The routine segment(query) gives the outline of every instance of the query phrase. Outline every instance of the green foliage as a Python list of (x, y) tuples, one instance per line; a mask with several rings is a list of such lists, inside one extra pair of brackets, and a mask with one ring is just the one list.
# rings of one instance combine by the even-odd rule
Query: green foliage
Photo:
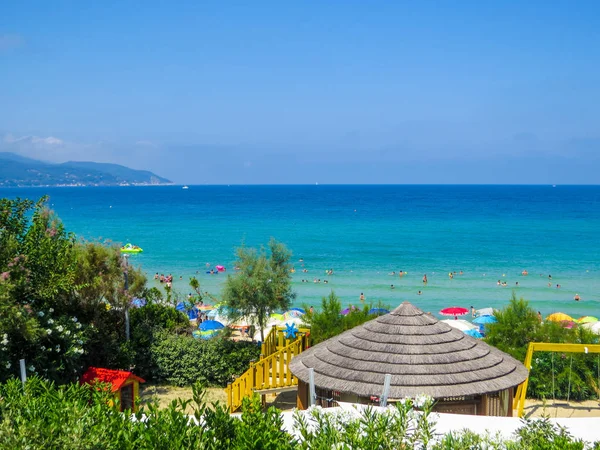
[(517, 299), (513, 292), (509, 305), (503, 309), (494, 313), (498, 323), (490, 324), (486, 327), (486, 342), (509, 354), (520, 361), (524, 361), (528, 343), (534, 341), (537, 335), (540, 324), (537, 314), (524, 299)]
[[(322, 297), (321, 310), (316, 310), (311, 312), (309, 308), (305, 306), (307, 313), (302, 317), (307, 326), (311, 329), (310, 333), (312, 345), (315, 345), (354, 327), (373, 319), (378, 315), (369, 314), (370, 306), (365, 305), (361, 308), (351, 308), (350, 312), (345, 316), (340, 313), (342, 309), (340, 300), (333, 290), (328, 297)], [(377, 307), (383, 307), (381, 304)]]
[[(513, 293), (509, 306), (496, 313), (497, 323), (487, 325), (486, 342), (510, 354), (517, 359), (524, 361), (529, 342), (593, 344), (598, 342), (598, 336), (592, 332), (581, 327), (570, 329), (563, 327), (558, 323), (550, 321), (540, 322), (535, 311), (529, 307), (528, 302), (522, 299), (517, 300)], [(598, 383), (599, 359), (597, 355), (576, 354), (570, 353), (564, 354), (553, 352), (535, 352), (532, 364), (527, 395), (531, 398), (584, 400), (595, 398), (600, 394)]]
[(178, 335), (163, 332), (156, 336), (154, 344), (150, 349), (153, 366), (152, 378), (158, 381), (163, 381), (180, 386), (186, 386), (198, 381), (211, 385), (224, 386), (236, 376), (240, 375), (247, 370), (250, 361), (258, 360), (260, 356), (260, 347), (253, 343), (247, 342), (235, 342), (227, 339), (215, 338), (208, 340), (199, 340), (187, 335)]
[[(358, 415), (347, 412), (329, 413), (317, 408), (305, 416), (295, 413), (294, 436), (284, 431), (282, 416), (274, 407), (264, 411), (258, 396), (244, 400), (241, 417), (232, 416), (224, 406), (218, 403), (207, 406), (201, 384), (193, 385), (193, 400), (174, 400), (164, 409), (159, 409), (156, 403), (151, 403), (133, 415), (120, 413), (110, 402), (113, 398), (107, 389), (71, 384), (59, 386), (32, 376), (23, 388), (19, 380), (14, 379), (0, 385), (0, 449), (92, 449), (121, 450), (230, 450), (265, 449), (269, 450), (316, 449), (407, 449), (456, 450), (496, 449), (515, 450), (577, 450), (585, 448), (583, 443), (571, 437), (566, 431), (546, 420), (525, 421), (512, 441), (477, 435), (469, 431), (457, 432), (434, 439), (434, 424), (430, 415), (432, 404), (430, 400), (405, 400), (382, 414), (368, 408)], [(184, 413), (187, 406), (193, 410), (192, 417)], [(415, 411), (415, 402), (419, 402), (419, 412)]]
[(172, 334), (182, 333), (189, 329), (190, 325), (186, 315), (172, 307), (160, 304), (152, 304), (152, 303), (140, 308), (130, 310), (131, 332), (131, 345), (134, 350), (133, 361), (135, 373), (145, 379), (152, 379), (153, 375), (158, 369), (149, 350), (153, 347), (162, 334), (165, 332)]
[(291, 288), (291, 252), (281, 243), (272, 238), (268, 244), (269, 255), (263, 247), (259, 250), (251, 248), (241, 247), (237, 249), (237, 256), (236, 267), (240, 269), (234, 275), (228, 275), (223, 290), (223, 304), (229, 308), (229, 314), (232, 320), (245, 316), (253, 318), (261, 331), (261, 341), (264, 341), (263, 329), (265, 328), (270, 313), (277, 310), (288, 310), (295, 296)]
[(508, 448), (538, 450), (584, 450), (584, 443), (579, 440), (573, 439), (571, 435), (563, 428), (550, 422), (546, 417), (544, 419), (524, 421), (524, 425), (516, 432), (518, 439), (518, 445)]

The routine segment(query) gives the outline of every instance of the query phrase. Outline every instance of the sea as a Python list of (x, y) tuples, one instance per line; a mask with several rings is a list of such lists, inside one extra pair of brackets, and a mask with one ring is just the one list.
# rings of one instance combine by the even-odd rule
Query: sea
[[(240, 246), (259, 247), (274, 237), (293, 251), (295, 306), (320, 306), (322, 298), (335, 291), (344, 306), (359, 305), (362, 293), (367, 304), (382, 304), (392, 309), (405, 300), (434, 315), (447, 306), (500, 308), (507, 305), (513, 293), (527, 300), (544, 315), (560, 311), (575, 317), (600, 314), (600, 186), (430, 185), (362, 185), (190, 186), (187, 190), (179, 186), (25, 188), (0, 189), (0, 196), (37, 199), (48, 194), (50, 207), (59, 215), (68, 230), (87, 240), (129, 243), (142, 247), (143, 253), (129, 256), (129, 263), (141, 267), (147, 273), (150, 285), (162, 286), (152, 278), (155, 273), (174, 275), (173, 289), (183, 297), (189, 293), (189, 277), (198, 276), (202, 289), (219, 298), (226, 276), (234, 274), (235, 249)], [(221, 264), (230, 270), (214, 275), (206, 272)], [(582, 301), (573, 301), (577, 293)]]

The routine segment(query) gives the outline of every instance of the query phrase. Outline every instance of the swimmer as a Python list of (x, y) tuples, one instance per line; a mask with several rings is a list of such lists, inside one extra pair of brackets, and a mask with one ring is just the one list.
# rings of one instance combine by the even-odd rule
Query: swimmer
[(399, 276), (401, 277), (405, 274), (404, 273), (401, 269), (399, 272)]
[(391, 284), (390, 287), (392, 289), (394, 289), (395, 288), (393, 284)]
[(518, 281), (514, 284), (517, 286), (519, 286), (519, 282)]
[(575, 302), (576, 301), (580, 301), (581, 298), (580, 298), (579, 294), (576, 293), (574, 297)]
[(426, 284), (427, 284), (428, 281), (427, 276), (428, 275), (424, 274), (423, 279), (423, 283)]
[(361, 292), (359, 299), (362, 303), (363, 301), (364, 303), (365, 299), (364, 293)]
[(522, 276), (527, 276), (528, 274), (527, 270), (523, 270), (522, 272)]
[(548, 275), (548, 279), (551, 280), (552, 278), (552, 276), (550, 275)]
[(471, 311), (472, 317), (475, 317), (476, 315), (476, 309), (472, 306), (470, 307)]
[(552, 283), (550, 281), (548, 284), (548, 287), (552, 287)]
[(393, 271), (388, 275), (395, 276), (395, 271)]
[(561, 287), (560, 283), (559, 285), (558, 283), (556, 286), (557, 289), (560, 289)]
[(154, 276), (154, 280), (158, 280), (159, 278), (159, 273), (157, 272)]
[(422, 291), (420, 289), (418, 292), (418, 295), (422, 295)]

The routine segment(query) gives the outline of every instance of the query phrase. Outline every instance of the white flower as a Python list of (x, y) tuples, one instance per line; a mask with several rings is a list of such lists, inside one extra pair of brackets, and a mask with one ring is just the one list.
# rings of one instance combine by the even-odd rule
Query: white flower
[(82, 323), (76, 323), (76, 328), (79, 329), (80, 329), (82, 325), (80, 324)]
[(77, 340), (77, 343), (81, 345), (83, 344), (83, 341), (81, 340)]
[(52, 334), (52, 330), (50, 329), (46, 329), (46, 331), (48, 335)]
[(53, 324), (54, 323), (53, 319), (49, 319), (48, 322), (48, 324)]
[(29, 369), (31, 372), (35, 372), (35, 368), (32, 364), (29, 368)]
[(75, 316), (74, 318), (73, 316), (72, 321), (76, 323), (77, 321), (78, 323), (78, 320)]
[(38, 314), (39, 317), (43, 317), (44, 316), (44, 312), (43, 311), (39, 311)]
[(71, 333), (68, 329), (66, 332), (65, 330), (65, 335), (69, 336)]
[(55, 311), (54, 310), (53, 308), (49, 308), (49, 312), (51, 313)]
[(10, 361), (9, 363), (8, 361), (5, 366), (7, 368), (5, 369), (10, 369), (11, 365)]
[(8, 337), (6, 333), (3, 335), (3, 339), (0, 343), (4, 346), (8, 344)]
[(59, 325), (56, 329), (58, 330), (56, 331), (62, 332), (64, 330), (63, 326)]
[(42, 351), (46, 350), (46, 347), (45, 346), (41, 346), (40, 348)]
[(60, 350), (60, 345), (57, 345), (55, 348), (56, 352), (59, 352)]

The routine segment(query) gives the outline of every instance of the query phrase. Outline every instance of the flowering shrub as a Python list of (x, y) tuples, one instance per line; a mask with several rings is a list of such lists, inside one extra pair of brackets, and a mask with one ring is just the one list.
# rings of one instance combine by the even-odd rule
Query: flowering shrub
[[(476, 450), (481, 449), (514, 450), (579, 450), (585, 448), (584, 443), (571, 437), (566, 431), (545, 420), (526, 421), (517, 432), (514, 439), (504, 440), (498, 437), (481, 436), (468, 431), (460, 431), (442, 436), (434, 434), (434, 424), (429, 414), (430, 402), (426, 401), (418, 412), (412, 399), (379, 413), (369, 407), (362, 412), (331, 414), (319, 409), (312, 410), (306, 420), (298, 413), (290, 434), (285, 431), (283, 419), (279, 411), (272, 407), (265, 411), (258, 396), (244, 400), (241, 417), (230, 416), (224, 406), (218, 403), (209, 406), (204, 402), (202, 390), (199, 385), (194, 386), (193, 400), (174, 400), (165, 410), (152, 403), (133, 415), (119, 413), (118, 409), (110, 406), (108, 391), (72, 384), (59, 387), (37, 377), (31, 377), (24, 388), (17, 379), (0, 385), (0, 448), (65, 449), (74, 448), (140, 450), (160, 449), (177, 450), (182, 449), (233, 450), (368, 449)], [(183, 412), (189, 405), (194, 413), (190, 417)], [(591, 448), (600, 448), (596, 442)]]

